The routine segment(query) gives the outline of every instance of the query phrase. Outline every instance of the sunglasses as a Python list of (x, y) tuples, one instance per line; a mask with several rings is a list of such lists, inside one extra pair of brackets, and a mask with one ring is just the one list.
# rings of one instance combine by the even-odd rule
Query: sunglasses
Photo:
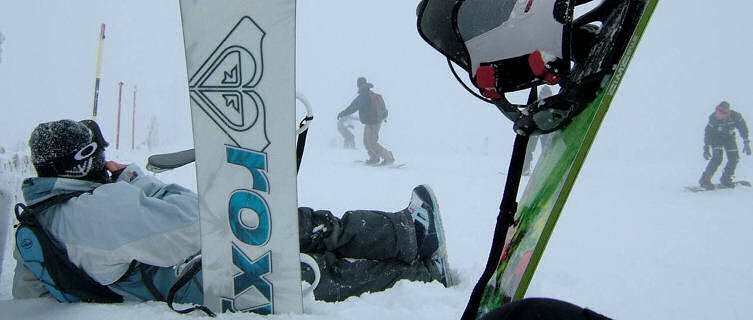
[(90, 143), (74, 153), (50, 159), (46, 164), (38, 164), (37, 167), (38, 173), (48, 176), (57, 176), (67, 171), (76, 163), (90, 158), (102, 149), (95, 141)]

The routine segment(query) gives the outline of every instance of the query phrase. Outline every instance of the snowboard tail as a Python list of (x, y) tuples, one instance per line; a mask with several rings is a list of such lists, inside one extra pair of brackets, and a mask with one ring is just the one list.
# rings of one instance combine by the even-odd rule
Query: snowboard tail
[[(564, 128), (555, 132), (549, 149), (544, 151), (531, 176), (519, 203), (515, 218), (515, 224), (508, 233), (509, 237), (493, 275), (486, 285), (477, 315), (480, 316), (506, 303), (523, 298), (564, 205), (606, 113), (653, 12), (659, 0), (630, 0), (626, 12), (625, 22), (621, 25), (619, 30), (606, 30), (610, 32), (621, 32), (626, 36), (618, 37), (618, 42), (613, 44), (614, 50), (619, 50), (611, 74), (607, 74), (595, 98)], [(606, 48), (597, 46), (592, 53)]]

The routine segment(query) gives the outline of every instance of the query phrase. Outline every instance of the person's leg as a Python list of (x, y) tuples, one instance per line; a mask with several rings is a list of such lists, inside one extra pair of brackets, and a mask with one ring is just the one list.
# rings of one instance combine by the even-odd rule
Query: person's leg
[(378, 124), (373, 125), (373, 139), (372, 144), (374, 152), (381, 158), (384, 160), (384, 164), (390, 164), (394, 163), (394, 157), (391, 151), (388, 150), (384, 147), (378, 142), (380, 129), (381, 129), (381, 123), (376, 123)]
[(365, 124), (364, 127), (363, 140), (364, 146), (370, 158), (367, 160), (367, 164), (374, 164), (378, 163), (380, 159), (378, 154), (375, 149), (374, 145), (375, 137), (374, 126), (369, 124)]
[[(342, 301), (352, 296), (358, 296), (364, 293), (382, 291), (391, 287), (400, 280), (419, 281), (424, 282), (441, 281), (441, 276), (436, 266), (428, 260), (419, 260), (409, 264), (398, 260), (377, 260), (338, 258), (333, 252), (326, 252), (321, 254), (311, 254), (318, 264), (321, 276), (319, 283), (313, 292), (315, 299), (329, 302)], [(305, 280), (308, 266), (302, 266)]]
[[(413, 189), (410, 202), (406, 209), (395, 213), (367, 210), (348, 211), (341, 220), (332, 215), (329, 211), (306, 208), (299, 208), (300, 251), (311, 256), (318, 262), (321, 275), (320, 285), (314, 291), (317, 300), (337, 301), (366, 292), (380, 291), (390, 287), (399, 280), (426, 281), (436, 280), (450, 287), (452, 282), (448, 267), (445, 243), (436, 197), (428, 186), (422, 185)], [(303, 278), (313, 281), (312, 271), (307, 266), (302, 265)]]
[(723, 159), (723, 146), (712, 146), (712, 157), (708, 163), (706, 168), (702, 175), (701, 180), (699, 181), (702, 185), (706, 182), (710, 183), (711, 179), (721, 163)]
[(343, 147), (346, 148), (353, 148), (356, 146), (355, 145), (354, 141), (355, 137), (346, 126), (342, 126), (338, 125), (338, 130), (342, 136), (344, 140)]
[(395, 259), (411, 264), (416, 258), (418, 248), (414, 223), (409, 213), (405, 210), (393, 213), (371, 210), (358, 210), (346, 212), (340, 220), (329, 211), (303, 207), (298, 209), (300, 244), (301, 252), (308, 253), (317, 253), (332, 252), (340, 257), (381, 260), (388, 259)]
[(739, 158), (739, 153), (736, 142), (733, 137), (723, 146), (726, 152), (727, 158), (727, 162), (723, 171), (722, 175), (720, 179), (721, 184), (728, 186), (732, 186), (735, 171)]

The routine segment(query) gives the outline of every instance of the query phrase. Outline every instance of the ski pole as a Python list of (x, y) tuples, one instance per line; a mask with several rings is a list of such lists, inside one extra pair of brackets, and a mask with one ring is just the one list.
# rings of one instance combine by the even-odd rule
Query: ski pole
[(105, 38), (105, 23), (101, 23), (100, 30), (98, 48), (96, 65), (94, 93), (92, 115), (92, 120), (96, 121), (98, 104), (98, 100), (100, 84), (101, 80), (100, 75), (101, 65), (103, 46), (103, 42)]

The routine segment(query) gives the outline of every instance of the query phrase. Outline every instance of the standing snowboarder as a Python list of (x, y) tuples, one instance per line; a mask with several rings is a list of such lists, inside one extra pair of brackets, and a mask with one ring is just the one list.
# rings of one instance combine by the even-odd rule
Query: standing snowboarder
[[(338, 120), (357, 111), (358, 111), (360, 120), (364, 125), (363, 143), (370, 158), (365, 162), (370, 165), (389, 165), (395, 162), (392, 152), (383, 147), (378, 141), (382, 122), (386, 117), (386, 108), (382, 112), (378, 107), (381, 96), (371, 91), (374, 85), (370, 83), (363, 77), (359, 77), (357, 81), (358, 95), (345, 110), (341, 111), (337, 117)], [(383, 107), (383, 99), (381, 103)]]
[(708, 123), (705, 128), (703, 154), (704, 159), (710, 160), (698, 183), (704, 188), (709, 189), (714, 189), (714, 184), (711, 183), (711, 179), (717, 169), (723, 160), (723, 150), (727, 155), (727, 163), (723, 171), (720, 181), (721, 185), (725, 187), (734, 187), (733, 181), (735, 169), (739, 159), (739, 154), (734, 131), (737, 129), (743, 139), (743, 152), (747, 155), (751, 155), (748, 128), (745, 121), (740, 113), (731, 110), (729, 102), (723, 101), (716, 107), (715, 112), (710, 115)]

